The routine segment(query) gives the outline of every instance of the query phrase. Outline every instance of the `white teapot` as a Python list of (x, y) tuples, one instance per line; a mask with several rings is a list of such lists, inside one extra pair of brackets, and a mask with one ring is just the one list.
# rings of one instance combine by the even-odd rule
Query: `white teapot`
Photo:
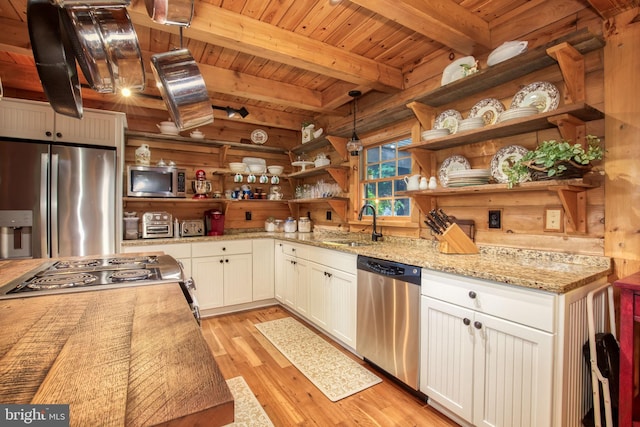
[(411, 191), (420, 189), (419, 188), (421, 175), (417, 174), (410, 177), (404, 177), (404, 180), (407, 186), (407, 190)]

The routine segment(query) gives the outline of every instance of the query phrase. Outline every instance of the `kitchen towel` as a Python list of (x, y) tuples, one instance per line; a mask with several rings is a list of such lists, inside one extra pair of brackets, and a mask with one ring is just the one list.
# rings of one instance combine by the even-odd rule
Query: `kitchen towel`
[(332, 401), (336, 401), (361, 391), (382, 381), (381, 379), (353, 360), (295, 319), (288, 317), (254, 325), (298, 370), (299, 370), (321, 391)]

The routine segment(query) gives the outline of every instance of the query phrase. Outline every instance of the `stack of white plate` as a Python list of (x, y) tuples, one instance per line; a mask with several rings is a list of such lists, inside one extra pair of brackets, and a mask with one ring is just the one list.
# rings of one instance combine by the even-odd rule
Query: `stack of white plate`
[(450, 134), (450, 130), (447, 128), (443, 128), (441, 129), (435, 129), (427, 130), (422, 132), (421, 135), (423, 141), (434, 139), (446, 136)]
[(466, 186), (487, 184), (491, 175), (490, 170), (488, 169), (464, 169), (460, 170), (453, 170), (448, 173), (448, 187), (459, 187)]
[(512, 108), (501, 113), (498, 119), (498, 122), (503, 122), (509, 120), (525, 117), (533, 115), (538, 114), (538, 109), (534, 106), (522, 106), (524, 107)]
[(484, 126), (484, 121), (483, 117), (472, 117), (459, 121), (458, 126), (458, 132), (481, 128)]

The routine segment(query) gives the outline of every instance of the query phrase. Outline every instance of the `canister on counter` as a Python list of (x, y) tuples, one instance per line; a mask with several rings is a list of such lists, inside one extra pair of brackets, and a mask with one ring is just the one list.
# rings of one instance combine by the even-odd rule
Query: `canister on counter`
[(304, 232), (306, 233), (311, 232), (311, 222), (309, 218), (309, 217), (304, 216), (306, 217), (300, 217), (298, 223), (298, 231), (300, 232)]
[(284, 231), (285, 233), (289, 233), (296, 232), (297, 230), (297, 221), (292, 217), (288, 217), (284, 224)]

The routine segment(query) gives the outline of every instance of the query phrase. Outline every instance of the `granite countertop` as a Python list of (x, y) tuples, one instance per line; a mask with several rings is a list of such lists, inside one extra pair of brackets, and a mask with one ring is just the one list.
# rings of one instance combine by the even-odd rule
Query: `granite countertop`
[[(612, 272), (611, 258), (602, 256), (594, 256), (491, 246), (479, 246), (479, 253), (471, 255), (445, 254), (439, 252), (437, 242), (423, 239), (394, 237), (387, 237), (381, 242), (372, 242), (370, 234), (321, 231), (310, 233), (251, 232), (237, 233), (220, 236), (206, 236), (185, 238), (125, 240), (121, 245), (131, 247), (149, 245), (210, 241), (220, 241), (244, 239), (271, 238), (300, 243), (419, 266), (423, 268), (536, 289), (562, 294), (606, 276)], [(340, 243), (345, 240), (359, 242), (359, 246), (348, 246)]]

